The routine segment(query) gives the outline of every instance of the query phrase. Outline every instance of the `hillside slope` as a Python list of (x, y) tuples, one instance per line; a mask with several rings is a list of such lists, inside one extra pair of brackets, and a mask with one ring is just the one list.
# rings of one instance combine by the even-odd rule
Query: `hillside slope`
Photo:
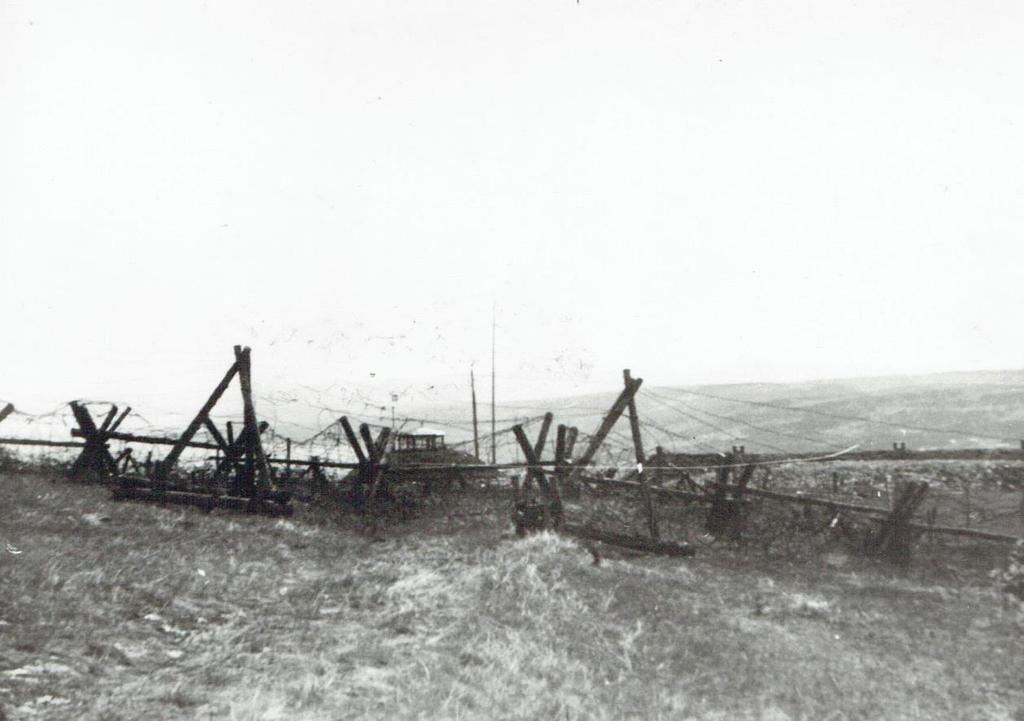
[[(734, 444), (743, 444), (752, 452), (825, 452), (856, 445), (866, 449), (891, 448), (893, 442), (905, 442), (908, 449), (965, 448), (1016, 448), (1024, 434), (1024, 370), (945, 373), (919, 376), (897, 376), (788, 383), (759, 383), (707, 386), (658, 387), (655, 379), (646, 380), (637, 401), (644, 428), (645, 443), (679, 451), (726, 451)], [(617, 391), (574, 397), (499, 404), (498, 414), (502, 419), (535, 417), (550, 409), (558, 422), (577, 426), (584, 432), (593, 432), (617, 395)], [(440, 422), (453, 422), (450, 439), (458, 442), (471, 436), (465, 429), (467, 411), (463, 405), (420, 409)], [(610, 442), (624, 448), (628, 445), (628, 428), (622, 424), (612, 436)], [(503, 445), (506, 454), (514, 451), (506, 438)], [(481, 418), (488, 417), (489, 408), (481, 404)], [(489, 424), (481, 423), (482, 433), (489, 431)]]

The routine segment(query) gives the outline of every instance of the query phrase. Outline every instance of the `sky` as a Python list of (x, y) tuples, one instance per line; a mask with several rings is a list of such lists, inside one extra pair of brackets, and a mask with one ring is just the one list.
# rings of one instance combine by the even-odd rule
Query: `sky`
[(467, 397), (471, 367), (487, 399), (494, 318), (499, 402), (615, 389), (625, 367), (656, 385), (770, 381), (1024, 366), (1019, 317), (1024, 306), (1024, 43), (1024, 4), (1008, 2), (755, 2), (560, 0), (397, 2), (0, 1), (0, 291), (3, 299), (0, 398), (37, 413), (73, 398), (114, 399), (154, 413), (193, 413), (231, 362), (234, 343), (252, 346), (255, 388), (260, 396), (336, 406), (388, 404), (394, 392), (401, 408)]

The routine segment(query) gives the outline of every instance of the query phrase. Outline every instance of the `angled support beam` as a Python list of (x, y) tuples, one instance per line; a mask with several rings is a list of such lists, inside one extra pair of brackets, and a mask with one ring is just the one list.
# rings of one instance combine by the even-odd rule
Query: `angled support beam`
[(162, 482), (166, 480), (178, 461), (182, 452), (192, 439), (209, 413), (219, 400), (239, 370), (238, 359), (238, 350), (236, 346), (236, 361), (230, 368), (218, 385), (164, 459), (158, 463), (157, 472), (157, 480)]
[(118, 413), (118, 409), (117, 405), (112, 404), (104, 420), (99, 429), (100, 435), (106, 434), (110, 427)]
[(357, 457), (357, 461), (361, 464), (365, 463), (367, 460), (359, 441), (347, 417), (342, 415), (339, 421), (351, 448)]
[(109, 434), (110, 433), (116, 432), (119, 427), (130, 413), (132, 409), (130, 406), (127, 406), (118, 418), (114, 422), (108, 430)]
[(638, 391), (642, 383), (642, 379), (632, 379), (612, 406), (595, 435), (591, 438), (590, 442), (578, 461), (573, 464), (573, 469), (567, 481), (571, 483), (577, 480), (584, 467), (589, 464), (609, 433), (628, 406), (629, 402)]
[[(547, 441), (547, 437), (553, 421), (553, 413), (547, 412), (544, 416), (539, 431), (537, 440), (533, 447), (534, 457), (539, 458), (543, 455), (543, 451)], [(528, 470), (524, 476), (522, 485), (524, 493), (529, 494), (532, 486), (532, 473)]]
[(365, 445), (370, 462), (375, 464), (379, 463), (380, 457), (377, 451), (376, 444), (367, 423), (361, 424), (359, 429), (360, 435)]
[(7, 403), (0, 411), (0, 423), (10, 415), (15, 409), (12, 403)]

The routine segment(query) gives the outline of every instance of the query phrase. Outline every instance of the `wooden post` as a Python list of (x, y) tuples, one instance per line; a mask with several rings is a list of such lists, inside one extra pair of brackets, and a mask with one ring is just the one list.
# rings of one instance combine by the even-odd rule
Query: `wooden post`
[(290, 438), (286, 438), (286, 460), (284, 473), (286, 480), (291, 481), (291, 465), (292, 445), (292, 441)]
[(478, 427), (477, 404), (475, 389), (475, 381), (472, 368), (471, 366), (471, 393), (472, 407), (473, 429), (474, 457), (480, 461), (480, 453)]
[(12, 403), (7, 403), (0, 411), (0, 423), (10, 415), (15, 409)]
[(251, 351), (249, 347), (243, 348), (235, 345), (236, 366), (240, 382), (243, 405), (243, 415), (246, 425), (252, 432), (249, 440), (251, 452), (256, 466), (257, 496), (262, 502), (263, 496), (271, 489), (271, 474), (269, 464), (265, 455), (257, 428), (257, 422), (252, 397), (251, 374)]
[[(536, 457), (540, 458), (542, 454), (553, 419), (553, 414), (549, 412), (544, 415), (541, 427), (539, 431), (538, 438), (534, 446), (534, 453)], [(524, 500), (528, 500), (528, 495), (532, 487), (532, 475), (528, 469), (523, 480), (523, 487), (524, 495), (527, 496)]]
[(365, 511), (368, 515), (374, 511), (374, 503), (380, 490), (383, 477), (383, 470), (381, 466), (390, 434), (390, 428), (382, 428), (375, 442), (372, 437), (368, 425), (364, 423), (360, 425), (360, 434), (366, 444), (368, 453), (370, 458), (368, 482), (369, 488), (365, 503)]
[(962, 483), (964, 490), (964, 528), (970, 528), (971, 522), (971, 486), (969, 480), (963, 480)]
[(559, 424), (556, 432), (555, 455), (555, 467), (554, 482), (559, 483), (564, 480), (566, 467), (566, 452), (567, 428), (564, 424)]
[(565, 458), (567, 462), (571, 462), (575, 446), (578, 436), (578, 428), (574, 426), (568, 429), (566, 440)]
[[(641, 493), (648, 522), (648, 530), (652, 539), (659, 540), (659, 531), (652, 498), (643, 467), (646, 459), (643, 448), (642, 439), (634, 393), (628, 399), (627, 407), (637, 466), (637, 477), (642, 489)], [(632, 384), (630, 369), (624, 369), (623, 376), (625, 389), (629, 390)]]

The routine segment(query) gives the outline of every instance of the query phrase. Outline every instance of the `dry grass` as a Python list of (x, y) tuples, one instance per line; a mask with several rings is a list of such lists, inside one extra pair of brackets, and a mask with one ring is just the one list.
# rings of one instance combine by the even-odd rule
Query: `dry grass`
[(371, 542), (347, 523), (306, 511), (287, 521), (110, 502), (104, 489), (55, 485), (29, 477), (5, 477), (0, 537), (13, 548), (0, 556), (0, 705), (9, 719), (532, 719), (1024, 719), (1024, 629), (977, 574), (942, 583), (927, 567), (902, 575), (852, 559), (829, 557), (794, 565), (753, 559), (745, 549), (711, 548), (689, 561), (609, 554), (599, 566), (573, 542), (547, 534), (516, 542), (500, 516), (483, 514), (460, 520), (422, 519), (390, 531), (387, 541)]

